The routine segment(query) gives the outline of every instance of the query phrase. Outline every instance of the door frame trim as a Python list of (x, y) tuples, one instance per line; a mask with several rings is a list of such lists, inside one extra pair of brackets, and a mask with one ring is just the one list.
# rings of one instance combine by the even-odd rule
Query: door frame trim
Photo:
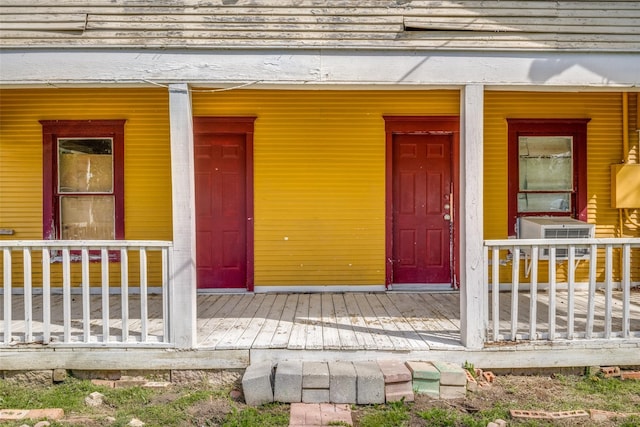
[(198, 135), (223, 134), (243, 134), (245, 138), (245, 181), (246, 227), (246, 290), (252, 292), (254, 288), (254, 195), (253, 143), (255, 116), (244, 116), (240, 117), (232, 116), (198, 116), (193, 118), (194, 138)]
[(452, 136), (451, 158), (451, 176), (453, 184), (453, 205), (451, 211), (453, 218), (453, 237), (451, 257), (451, 275), (452, 287), (459, 288), (459, 252), (460, 244), (458, 210), (460, 199), (460, 171), (459, 167), (460, 161), (460, 120), (459, 116), (394, 116), (384, 115), (386, 140), (385, 144), (385, 285), (387, 289), (391, 288), (393, 277), (392, 258), (393, 248), (393, 136), (401, 134), (447, 134)]

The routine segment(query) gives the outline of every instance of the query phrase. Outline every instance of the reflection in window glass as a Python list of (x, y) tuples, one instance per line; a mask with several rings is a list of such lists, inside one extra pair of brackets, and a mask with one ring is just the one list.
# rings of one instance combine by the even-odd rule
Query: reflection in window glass
[(61, 231), (61, 238), (64, 240), (107, 240), (115, 239), (115, 226), (114, 222), (115, 212), (115, 202), (113, 196), (61, 196), (60, 201)]
[(518, 138), (519, 173), (518, 212), (559, 212), (566, 213), (571, 211), (571, 193), (573, 189), (573, 168), (572, 137), (566, 136), (522, 136)]
[(112, 139), (58, 139), (58, 153), (59, 159), (58, 168), (60, 193), (108, 193), (113, 191), (113, 176)]
[(519, 159), (520, 191), (537, 191), (572, 190), (573, 175), (572, 166), (572, 137), (519, 137)]

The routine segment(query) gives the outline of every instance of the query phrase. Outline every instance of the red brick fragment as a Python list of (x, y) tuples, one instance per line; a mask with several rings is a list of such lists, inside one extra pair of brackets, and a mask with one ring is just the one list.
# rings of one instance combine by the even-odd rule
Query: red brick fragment
[(552, 420), (572, 418), (585, 417), (589, 417), (589, 414), (585, 411), (581, 410), (567, 411), (552, 412), (542, 411), (532, 411), (514, 410), (510, 410), (512, 418), (537, 419)]
[(99, 386), (103, 386), (109, 388), (114, 388), (115, 386), (115, 381), (109, 380), (96, 379), (92, 379), (91, 382), (94, 385)]
[(547, 413), (544, 411), (535, 411), (515, 410), (510, 410), (510, 413), (513, 418), (537, 419), (547, 419)]
[(473, 392), (477, 391), (478, 387), (478, 383), (474, 377), (473, 377), (469, 371), (465, 370), (466, 375), (467, 379), (467, 390)]
[(482, 373), (484, 378), (488, 383), (493, 383), (496, 377), (495, 376), (491, 371), (486, 371)]
[(636, 380), (640, 380), (640, 371), (626, 371), (621, 372), (621, 379), (624, 380), (631, 379)]
[(619, 367), (601, 367), (601, 371), (604, 375), (605, 378), (618, 377), (620, 376), (621, 372)]

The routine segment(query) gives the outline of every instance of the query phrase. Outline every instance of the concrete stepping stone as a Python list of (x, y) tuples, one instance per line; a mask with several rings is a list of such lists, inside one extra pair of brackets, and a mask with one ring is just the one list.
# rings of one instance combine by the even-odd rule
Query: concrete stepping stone
[(330, 402), (330, 383), (329, 368), (327, 362), (304, 362), (303, 365), (302, 392), (302, 402), (309, 403), (326, 403)]

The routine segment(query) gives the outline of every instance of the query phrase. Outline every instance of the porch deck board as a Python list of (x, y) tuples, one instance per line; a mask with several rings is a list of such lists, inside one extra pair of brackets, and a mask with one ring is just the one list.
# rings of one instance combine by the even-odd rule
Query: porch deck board
[[(459, 325), (459, 295), (455, 293), (387, 293), (280, 294), (198, 294), (197, 334), (199, 348), (214, 350), (271, 349), (276, 350), (323, 350), (417, 351), (461, 349)], [(148, 306), (147, 332), (153, 341), (161, 342), (163, 338), (162, 297), (154, 294), (147, 296)], [(121, 295), (109, 295), (109, 343), (122, 341)], [(91, 294), (90, 343), (104, 343), (101, 295)], [(64, 332), (63, 295), (55, 294), (51, 296), (51, 342), (59, 342)], [(139, 342), (141, 336), (140, 295), (129, 295), (128, 343)], [(549, 333), (549, 294), (541, 290), (537, 295), (536, 338), (543, 338)], [(12, 295), (12, 336), (15, 343), (24, 342), (25, 324), (19, 320), (24, 317), (24, 295)], [(79, 343), (83, 341), (82, 295), (72, 294), (71, 299), (71, 317), (70, 328), (72, 340)], [(576, 337), (584, 336), (587, 320), (586, 310), (589, 296), (587, 292), (575, 291), (574, 331)], [(559, 291), (556, 297), (556, 332), (558, 337), (566, 336), (568, 325), (568, 294)], [(526, 291), (518, 294), (518, 319), (517, 332), (519, 337), (528, 336), (530, 296)], [(629, 294), (631, 338), (640, 338), (640, 290), (634, 289)], [(613, 290), (611, 328), (613, 336), (620, 337), (623, 328), (622, 310), (624, 293)], [(43, 316), (42, 295), (33, 295), (32, 332), (35, 342), (43, 340)], [(511, 292), (501, 292), (500, 297), (500, 334), (510, 334)], [(602, 335), (605, 329), (605, 292), (599, 290), (595, 295), (596, 310), (593, 333)], [(0, 342), (4, 342), (4, 312), (0, 320)], [(4, 297), (0, 293), (0, 308)]]
[[(589, 295), (587, 291), (576, 291), (574, 295), (574, 335), (583, 337), (586, 332), (587, 318), (587, 310)], [(542, 291), (537, 294), (537, 325), (536, 332), (539, 338), (549, 333), (549, 293)], [(569, 321), (568, 316), (568, 292), (558, 292), (556, 296), (556, 336), (566, 336)], [(530, 297), (528, 293), (520, 293), (518, 300), (518, 319), (517, 332), (518, 336), (528, 336), (529, 330), (529, 307)], [(604, 291), (600, 290), (595, 295), (595, 311), (593, 329), (593, 334), (603, 334), (605, 330), (605, 312), (606, 296)], [(611, 301), (612, 306), (611, 333), (619, 335), (622, 331), (622, 322), (623, 292), (614, 290)], [(511, 307), (511, 293), (504, 292), (500, 294), (500, 332), (504, 334), (510, 332)], [(629, 294), (630, 310), (630, 330), (637, 334), (640, 330), (640, 294), (639, 290), (634, 290)]]

